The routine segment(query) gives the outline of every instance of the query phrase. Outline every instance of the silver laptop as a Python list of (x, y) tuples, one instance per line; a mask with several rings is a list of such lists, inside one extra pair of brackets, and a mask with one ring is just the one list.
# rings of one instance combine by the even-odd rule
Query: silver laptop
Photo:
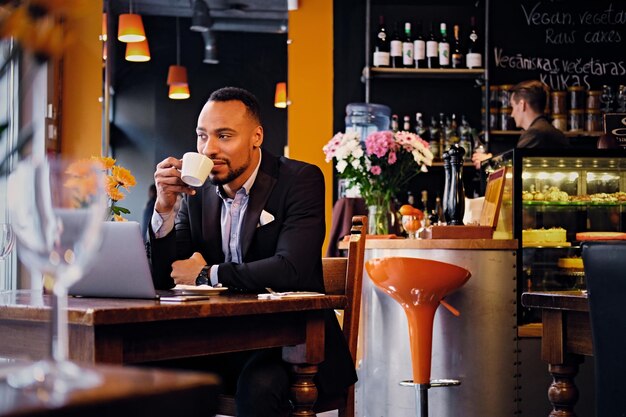
[(70, 287), (69, 294), (92, 297), (127, 298), (157, 298), (157, 293), (154, 286), (139, 223), (135, 222), (104, 222), (102, 230), (102, 242), (101, 249), (81, 280)]
[(121, 298), (160, 299), (164, 301), (186, 301), (190, 299), (209, 298), (206, 294), (202, 295), (192, 291), (176, 290), (156, 290), (153, 283), (149, 263), (141, 233), (140, 223), (135, 222), (104, 222), (102, 232), (102, 245), (91, 266), (80, 281), (69, 288), (69, 295), (89, 297)]

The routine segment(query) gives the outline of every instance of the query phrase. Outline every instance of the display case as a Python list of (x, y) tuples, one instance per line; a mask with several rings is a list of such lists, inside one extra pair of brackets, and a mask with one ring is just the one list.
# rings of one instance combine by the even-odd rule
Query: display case
[[(566, 150), (516, 149), (493, 158), (486, 166), (486, 172), (501, 166), (508, 166), (508, 183), (505, 190), (498, 229), (498, 234), (511, 236), (519, 240), (518, 285), (518, 294), (528, 291), (585, 289), (585, 285), (580, 248), (581, 240), (602, 237), (620, 239), (626, 237), (626, 215), (626, 150)], [(521, 308), (519, 302), (519, 325), (540, 321), (536, 311)], [(590, 237), (580, 236), (586, 232), (593, 232)]]

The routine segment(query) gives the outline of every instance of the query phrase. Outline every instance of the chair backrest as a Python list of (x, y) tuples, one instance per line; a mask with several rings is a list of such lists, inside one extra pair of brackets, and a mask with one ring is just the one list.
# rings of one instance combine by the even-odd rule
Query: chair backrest
[(343, 332), (354, 360), (356, 360), (356, 354), (360, 313), (365, 246), (367, 227), (367, 216), (353, 216), (348, 249), (348, 257), (322, 258), (325, 293), (332, 295), (345, 295), (347, 299), (347, 304), (344, 310)]
[(600, 417), (609, 416), (626, 416), (626, 407), (623, 402), (626, 397), (626, 385), (620, 382), (626, 373), (626, 361), (624, 355), (626, 351), (626, 314), (624, 314), (623, 304), (626, 296), (626, 242), (587, 242), (582, 245), (582, 252), (589, 303), (595, 368), (596, 402), (596, 416)]

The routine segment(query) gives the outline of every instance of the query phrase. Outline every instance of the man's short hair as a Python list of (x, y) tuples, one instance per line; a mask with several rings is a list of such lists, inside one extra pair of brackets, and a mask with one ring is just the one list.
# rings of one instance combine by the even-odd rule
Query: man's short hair
[(245, 106), (248, 112), (259, 124), (261, 123), (260, 112), (260, 107), (257, 98), (251, 93), (245, 89), (234, 87), (223, 87), (213, 92), (209, 97), (208, 102), (213, 101), (215, 102), (238, 101), (242, 102)]
[(521, 82), (515, 85), (511, 91), (511, 98), (517, 103), (520, 99), (524, 99), (531, 109), (537, 113), (543, 114), (544, 113), (547, 101), (547, 93), (548, 89), (547, 85), (537, 80), (530, 80)]

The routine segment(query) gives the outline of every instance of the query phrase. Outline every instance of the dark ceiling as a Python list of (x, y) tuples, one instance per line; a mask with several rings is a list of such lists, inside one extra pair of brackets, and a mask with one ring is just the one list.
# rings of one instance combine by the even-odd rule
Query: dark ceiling
[[(198, 0), (207, 3), (213, 23), (212, 31), (226, 31), (272, 33), (286, 33), (288, 26), (287, 0)], [(130, 0), (132, 2), (133, 12), (144, 15), (192, 17), (193, 3), (197, 0)], [(108, 1), (114, 15), (129, 12), (129, 0), (109, 0)]]

